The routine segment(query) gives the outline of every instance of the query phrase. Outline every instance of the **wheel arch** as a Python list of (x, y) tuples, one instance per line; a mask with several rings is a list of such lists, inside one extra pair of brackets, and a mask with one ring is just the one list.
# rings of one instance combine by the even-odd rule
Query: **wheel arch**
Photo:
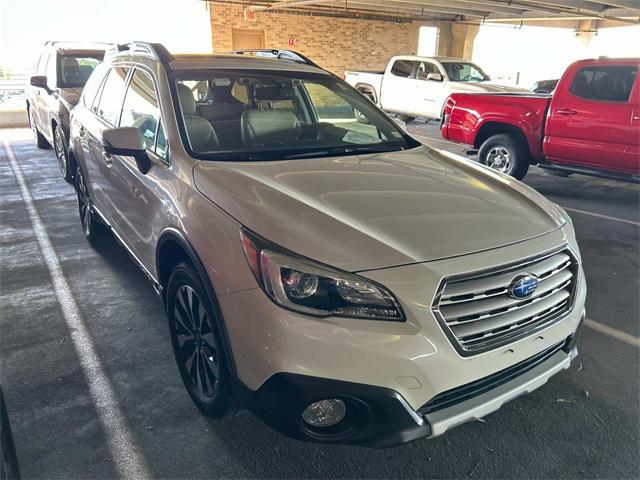
[(204, 266), (197, 253), (182, 232), (170, 226), (161, 233), (156, 248), (156, 268), (157, 280), (162, 288), (162, 299), (166, 309), (167, 301), (166, 296), (168, 281), (174, 267), (180, 263), (186, 262), (193, 267), (204, 285), (212, 305), (216, 312), (217, 321), (230, 374), (233, 378), (237, 378), (235, 365), (231, 347), (224, 319), (218, 303), (214, 288)]
[(474, 139), (474, 148), (479, 149), (486, 140), (496, 135), (503, 134), (509, 134), (516, 137), (517, 141), (525, 147), (531, 163), (534, 160), (527, 136), (522, 128), (516, 125), (509, 123), (497, 121), (487, 121), (480, 126)]
[(378, 104), (378, 96), (374, 86), (370, 84), (364, 82), (360, 82), (355, 84), (354, 88), (367, 97), (369, 95), (364, 90), (370, 91), (371, 98), (370, 99), (373, 103)]

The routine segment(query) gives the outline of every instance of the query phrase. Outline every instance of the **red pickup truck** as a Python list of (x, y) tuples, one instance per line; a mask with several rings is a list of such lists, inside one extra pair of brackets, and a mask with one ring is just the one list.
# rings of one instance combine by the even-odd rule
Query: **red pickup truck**
[(640, 87), (638, 79), (639, 59), (601, 59), (576, 61), (565, 72), (552, 95), (486, 94), (452, 94), (445, 105), (441, 131), (445, 139), (469, 145), (478, 151), (479, 161), (489, 167), (519, 179), (523, 178), (531, 164), (536, 164), (563, 176), (573, 172), (638, 181), (640, 177)]

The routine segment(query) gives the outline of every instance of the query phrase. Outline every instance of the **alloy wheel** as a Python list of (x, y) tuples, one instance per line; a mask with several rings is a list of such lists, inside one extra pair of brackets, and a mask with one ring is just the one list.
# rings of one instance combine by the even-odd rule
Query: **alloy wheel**
[(54, 147), (56, 156), (59, 162), (62, 174), (66, 179), (67, 173), (67, 162), (65, 149), (64, 142), (60, 128), (56, 127), (54, 135)]
[(212, 325), (212, 320), (207, 313), (205, 307), (196, 292), (189, 285), (182, 285), (176, 292), (174, 306), (173, 319), (177, 344), (177, 355), (199, 397), (204, 398), (211, 398), (217, 393), (220, 376), (220, 366), (216, 339)]
[(492, 169), (496, 170), (502, 173), (508, 174), (511, 172), (513, 163), (511, 153), (504, 147), (500, 146), (496, 146), (491, 148), (487, 154), (486, 165)]
[(90, 237), (91, 233), (91, 203), (84, 178), (82, 174), (78, 172), (76, 183), (78, 209), (83, 230), (86, 237)]

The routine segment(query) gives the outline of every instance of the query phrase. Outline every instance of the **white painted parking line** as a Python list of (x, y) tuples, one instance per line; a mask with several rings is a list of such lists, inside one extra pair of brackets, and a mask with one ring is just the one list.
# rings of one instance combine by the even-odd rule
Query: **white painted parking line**
[(91, 335), (86, 326), (61, 267), (58, 257), (36, 208), (28, 185), (21, 167), (17, 160), (9, 142), (2, 140), (2, 144), (9, 158), (10, 165), (17, 182), (30, 219), (35, 235), (51, 277), (54, 291), (59, 303), (88, 386), (89, 392), (101, 421), (112, 457), (120, 476), (127, 479), (133, 478), (140, 479), (151, 478), (147, 465), (135, 443), (120, 409), (118, 400), (113, 387), (103, 368), (95, 349)]
[(604, 219), (633, 225), (640, 226), (640, 222), (606, 215), (577, 209), (562, 206), (567, 211), (591, 216)]
[(585, 321), (585, 325), (592, 329), (604, 334), (610, 336), (635, 347), (640, 348), (640, 338), (639, 338), (627, 333), (600, 323), (588, 318)]

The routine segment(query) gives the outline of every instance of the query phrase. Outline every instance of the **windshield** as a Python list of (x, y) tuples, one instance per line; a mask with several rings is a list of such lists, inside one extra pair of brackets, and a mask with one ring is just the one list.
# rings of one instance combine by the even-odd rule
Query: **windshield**
[(307, 158), (395, 151), (420, 146), (365, 97), (342, 81), (330, 75), (295, 72), (211, 71), (203, 72), (178, 72), (175, 84), (182, 122), (181, 131), (185, 145), (193, 156), (200, 159), (225, 160), (261, 160)]
[(490, 79), (479, 67), (472, 63), (468, 62), (442, 62), (442, 65), (450, 81), (473, 82), (489, 81)]
[(69, 54), (61, 55), (59, 59), (59, 70), (60, 86), (64, 88), (83, 87), (86, 83), (89, 77), (97, 65), (101, 63), (103, 56), (102, 52), (89, 55), (85, 54), (71, 55)]

